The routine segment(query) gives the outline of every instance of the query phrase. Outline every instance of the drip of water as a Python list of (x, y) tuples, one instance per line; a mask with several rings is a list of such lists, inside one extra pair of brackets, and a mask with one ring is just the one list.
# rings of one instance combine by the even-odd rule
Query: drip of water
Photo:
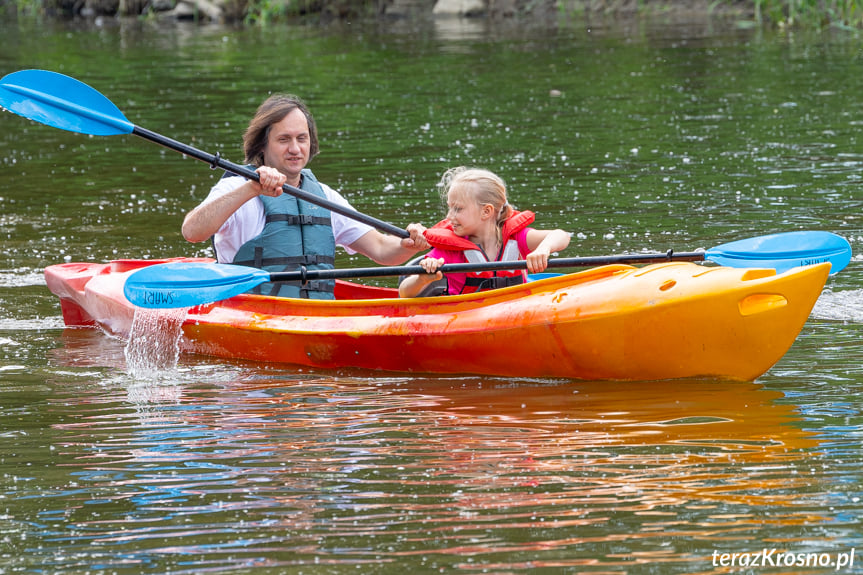
[(187, 312), (187, 308), (171, 309), (152, 309), (136, 308), (128, 341), (124, 350), (129, 374), (135, 378), (150, 379), (176, 369), (179, 357), (179, 342), (182, 335), (182, 325)]

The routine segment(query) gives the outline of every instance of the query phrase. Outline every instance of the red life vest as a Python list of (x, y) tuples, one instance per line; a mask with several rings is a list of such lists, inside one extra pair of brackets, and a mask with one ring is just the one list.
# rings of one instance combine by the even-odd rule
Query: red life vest
[[(423, 233), (430, 245), (444, 252), (445, 263), (484, 263), (490, 260), (479, 246), (464, 237), (456, 235), (449, 221), (443, 220)], [(499, 271), (466, 272), (466, 281), (460, 293), (470, 293), (521, 284), (526, 280), (526, 270), (499, 270)], [(495, 261), (517, 261), (523, 259), (515, 236), (530, 225), (536, 219), (532, 211), (515, 212), (505, 221), (502, 230), (502, 245)], [(457, 256), (458, 260), (446, 261)]]

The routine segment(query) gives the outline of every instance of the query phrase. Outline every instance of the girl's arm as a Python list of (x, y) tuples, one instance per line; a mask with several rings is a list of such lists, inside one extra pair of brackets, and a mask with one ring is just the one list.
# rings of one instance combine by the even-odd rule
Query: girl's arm
[(548, 263), (548, 259), (551, 253), (561, 251), (570, 245), (570, 234), (560, 229), (550, 230), (538, 230), (531, 228), (527, 230), (526, 240), (528, 248), (532, 250), (526, 257), (528, 273), (539, 273), (544, 271), (547, 267)]

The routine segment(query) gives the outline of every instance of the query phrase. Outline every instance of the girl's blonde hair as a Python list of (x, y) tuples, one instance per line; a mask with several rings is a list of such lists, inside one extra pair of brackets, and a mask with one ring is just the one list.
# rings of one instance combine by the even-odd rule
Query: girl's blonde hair
[(506, 187), (504, 180), (489, 170), (461, 166), (447, 170), (443, 175), (439, 184), (441, 196), (445, 204), (450, 190), (457, 185), (468, 185), (465, 189), (479, 205), (489, 204), (495, 209), (498, 234), (506, 220), (513, 214), (514, 208), (508, 203)]

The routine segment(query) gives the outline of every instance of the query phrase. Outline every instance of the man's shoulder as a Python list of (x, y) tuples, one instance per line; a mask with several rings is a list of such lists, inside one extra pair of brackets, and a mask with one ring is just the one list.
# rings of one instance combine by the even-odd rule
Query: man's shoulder
[(347, 204), (346, 199), (337, 191), (328, 185), (322, 182), (318, 182), (323, 190), (328, 200), (341, 203)]

